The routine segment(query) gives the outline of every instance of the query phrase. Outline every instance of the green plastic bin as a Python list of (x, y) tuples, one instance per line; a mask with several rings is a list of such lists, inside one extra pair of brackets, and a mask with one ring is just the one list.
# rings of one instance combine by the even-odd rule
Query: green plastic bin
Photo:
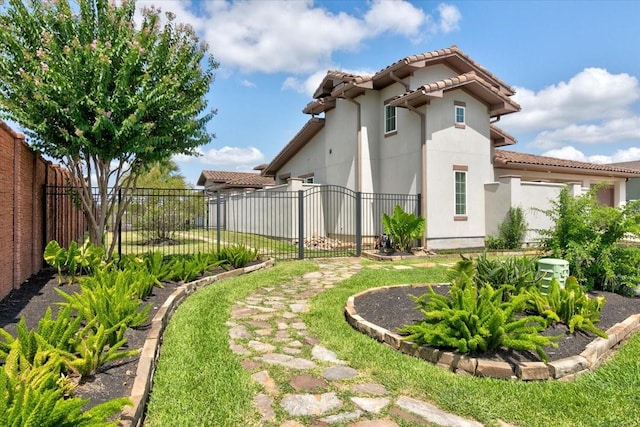
[(563, 259), (543, 258), (538, 261), (538, 271), (543, 272), (544, 274), (541, 284), (541, 292), (546, 295), (551, 281), (555, 277), (561, 288), (564, 288), (566, 280), (569, 275), (569, 262)]

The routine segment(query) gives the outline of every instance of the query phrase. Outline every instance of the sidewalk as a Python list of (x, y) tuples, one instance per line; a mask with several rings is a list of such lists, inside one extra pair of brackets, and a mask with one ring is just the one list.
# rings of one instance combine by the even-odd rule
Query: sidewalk
[[(261, 391), (252, 401), (262, 416), (261, 425), (287, 427), (345, 425), (352, 427), (384, 427), (399, 426), (390, 415), (417, 425), (431, 425), (461, 427), (482, 427), (480, 423), (445, 412), (427, 402), (407, 396), (390, 396), (383, 384), (357, 383), (359, 372), (350, 366), (349, 361), (340, 359), (309, 333), (299, 314), (307, 311), (310, 298), (359, 272), (362, 268), (359, 258), (319, 260), (320, 271), (306, 274), (290, 282), (269, 288), (263, 288), (233, 306), (230, 322), (230, 348), (244, 358), (243, 366), (252, 373), (252, 378), (261, 385)], [(273, 377), (282, 378), (283, 372), (288, 378), (287, 384), (278, 386)], [(286, 414), (286, 422), (276, 422), (276, 412)]]

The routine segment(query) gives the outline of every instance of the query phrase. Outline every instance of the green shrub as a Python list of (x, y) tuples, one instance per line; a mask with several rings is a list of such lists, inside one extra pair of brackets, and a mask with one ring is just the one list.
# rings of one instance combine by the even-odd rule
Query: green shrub
[(504, 243), (504, 249), (517, 249), (521, 248), (527, 231), (527, 225), (522, 207), (511, 207), (502, 223), (499, 226), (499, 237)]
[(37, 366), (33, 366), (25, 362), (18, 346), (14, 346), (0, 370), (0, 425), (5, 426), (67, 427), (84, 426), (117, 426), (119, 421), (112, 418), (121, 411), (125, 405), (131, 405), (131, 400), (124, 398), (114, 399), (96, 406), (88, 410), (82, 411), (88, 400), (68, 396), (73, 387), (66, 378), (60, 375), (59, 363), (48, 356), (35, 355), (35, 359), (47, 359), (48, 363)]
[(405, 212), (399, 205), (396, 205), (392, 215), (383, 214), (382, 221), (385, 233), (390, 236), (393, 244), (402, 251), (410, 252), (413, 244), (416, 240), (421, 238), (424, 234), (425, 226), (425, 221), (424, 217)]
[(123, 339), (126, 328), (131, 327), (137, 327), (143, 325), (148, 319), (151, 306), (148, 304), (141, 308), (140, 289), (136, 286), (133, 272), (127, 271), (111, 270), (113, 271), (102, 271), (92, 276), (83, 277), (80, 282), (80, 292), (68, 294), (59, 289), (55, 289), (64, 299), (64, 303), (59, 303), (62, 307), (69, 306), (88, 322), (96, 319), (98, 326), (103, 325), (110, 333), (108, 344), (114, 345)]
[(218, 259), (216, 254), (212, 253), (196, 253), (198, 254), (187, 256), (175, 256), (169, 263), (169, 273), (167, 273), (168, 280), (180, 281), (186, 283), (192, 281), (204, 272), (212, 269), (224, 262)]
[(626, 253), (619, 248), (619, 242), (628, 234), (638, 236), (640, 229), (640, 201), (625, 204), (621, 209), (598, 204), (597, 193), (602, 185), (591, 188), (586, 194), (574, 197), (569, 194), (568, 189), (564, 188), (549, 210), (543, 211), (552, 221), (554, 225), (549, 230), (539, 230), (543, 237), (543, 244), (553, 257), (567, 260), (572, 274), (588, 289), (602, 289), (622, 293), (630, 293), (638, 289), (639, 279), (635, 265), (630, 273), (629, 259), (637, 261), (640, 256), (631, 252)]
[(485, 252), (476, 258), (475, 263), (475, 271), (474, 280), (478, 285), (489, 284), (495, 288), (503, 286), (506, 286), (504, 297), (506, 301), (511, 295), (516, 295), (527, 289), (538, 287), (544, 275), (537, 270), (538, 257), (515, 256), (500, 258), (488, 258)]
[(87, 238), (82, 246), (78, 246), (77, 242), (73, 241), (70, 244), (68, 249), (63, 248), (54, 240), (50, 241), (45, 248), (43, 258), (51, 266), (57, 269), (58, 277), (58, 284), (62, 284), (65, 279), (73, 284), (79, 274), (92, 274), (100, 269), (110, 266), (105, 262), (106, 255), (103, 247), (95, 246)]
[(406, 335), (405, 339), (413, 342), (417, 345), (427, 344), (436, 347), (453, 348), (464, 354), (494, 351), (502, 347), (518, 350), (526, 350), (535, 351), (544, 362), (549, 359), (543, 347), (553, 346), (559, 338), (539, 335), (546, 327), (546, 321), (540, 316), (526, 316), (516, 317), (516, 314), (524, 312), (528, 295), (522, 294), (514, 296), (508, 302), (503, 302), (504, 287), (496, 290), (489, 285), (478, 287), (467, 273), (469, 263), (461, 260), (458, 279), (453, 281), (449, 289), (450, 297), (436, 294), (433, 290), (419, 297), (413, 297), (424, 316), (422, 321), (413, 325), (406, 325), (399, 329), (400, 334)]
[(223, 247), (217, 254), (217, 258), (223, 265), (228, 264), (235, 268), (243, 268), (258, 257), (258, 253), (257, 249), (248, 248), (240, 244)]
[(571, 333), (577, 328), (590, 332), (606, 339), (607, 334), (594, 326), (599, 320), (600, 313), (605, 303), (605, 298), (601, 296), (591, 298), (587, 295), (574, 277), (570, 276), (566, 281), (565, 288), (561, 288), (557, 280), (553, 278), (550, 283), (547, 295), (543, 295), (539, 289), (532, 289), (527, 292), (529, 296), (528, 305), (530, 311), (545, 318), (548, 325), (555, 321), (563, 323), (568, 326)]

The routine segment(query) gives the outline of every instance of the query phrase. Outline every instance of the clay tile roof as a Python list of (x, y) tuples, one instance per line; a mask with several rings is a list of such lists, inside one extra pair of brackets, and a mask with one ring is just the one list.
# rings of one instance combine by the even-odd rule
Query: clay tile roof
[(599, 164), (569, 160), (503, 150), (495, 150), (494, 159), (494, 166), (518, 169), (525, 167), (542, 170), (555, 169), (570, 169), (582, 173), (611, 175), (636, 177), (640, 176), (640, 170), (612, 165), (604, 164)]
[(235, 187), (248, 188), (261, 188), (274, 184), (274, 179), (270, 177), (266, 177), (256, 173), (220, 171), (203, 170), (198, 180), (197, 185), (201, 186), (205, 185), (208, 180), (217, 184), (222, 184), (222, 188), (231, 188)]

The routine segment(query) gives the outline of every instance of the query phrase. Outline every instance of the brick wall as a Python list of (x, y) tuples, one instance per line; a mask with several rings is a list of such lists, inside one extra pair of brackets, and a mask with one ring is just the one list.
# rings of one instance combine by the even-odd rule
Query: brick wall
[[(33, 274), (37, 273), (44, 266), (43, 253), (46, 242), (45, 231), (49, 228), (47, 223), (66, 224), (64, 216), (47, 214), (44, 207), (45, 202), (44, 185), (65, 185), (68, 179), (67, 171), (47, 161), (32, 151), (25, 141), (24, 136), (11, 129), (7, 124), (0, 120), (0, 260), (0, 300), (12, 290), (18, 287)], [(71, 239), (66, 236), (66, 243)]]

